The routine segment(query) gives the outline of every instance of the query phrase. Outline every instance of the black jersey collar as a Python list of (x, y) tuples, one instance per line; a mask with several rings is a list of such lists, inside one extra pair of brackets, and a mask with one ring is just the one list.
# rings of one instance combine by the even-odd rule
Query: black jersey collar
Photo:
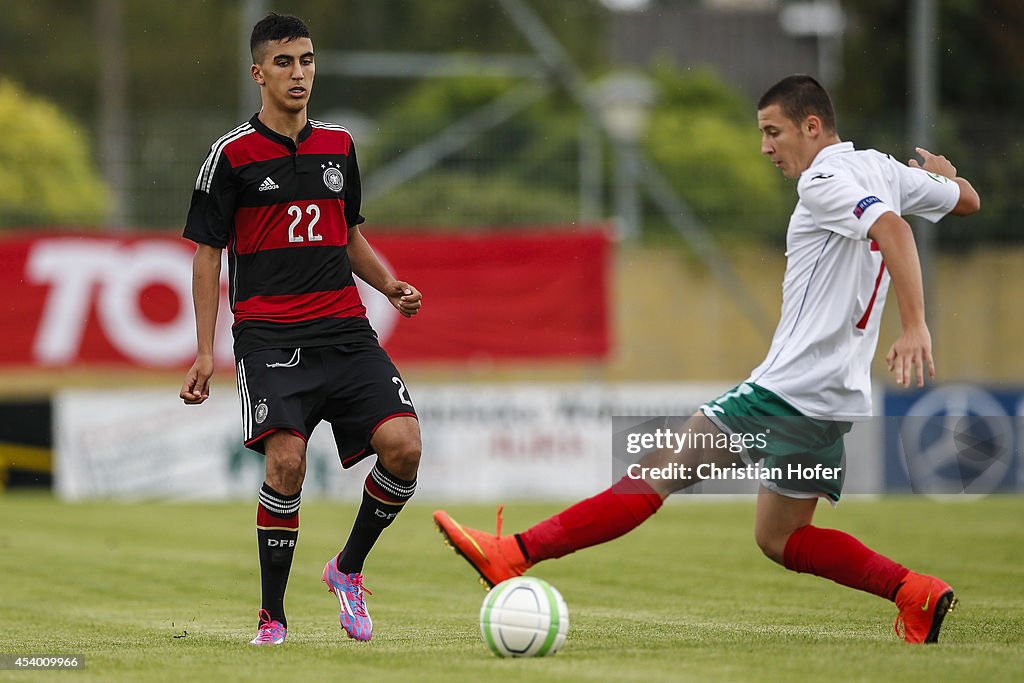
[[(279, 133), (271, 129), (258, 119), (258, 113), (253, 115), (249, 122), (255, 130), (267, 138), (286, 146), (290, 148), (296, 148), (295, 141), (288, 136)], [(309, 119), (298, 135), (298, 141), (300, 144), (312, 134), (312, 126)]]

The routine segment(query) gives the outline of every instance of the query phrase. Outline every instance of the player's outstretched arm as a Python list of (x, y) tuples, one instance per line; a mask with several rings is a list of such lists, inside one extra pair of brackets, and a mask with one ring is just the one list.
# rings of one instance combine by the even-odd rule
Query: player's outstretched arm
[(981, 202), (980, 197), (968, 180), (957, 176), (957, 171), (955, 167), (945, 156), (934, 154), (923, 148), (917, 146), (916, 150), (923, 160), (920, 164), (914, 159), (909, 160), (908, 165), (914, 168), (920, 168), (926, 171), (944, 176), (957, 183), (960, 188), (960, 198), (957, 204), (950, 213), (959, 216), (970, 215), (980, 210)]
[(199, 244), (193, 262), (193, 302), (195, 311), (197, 335), (197, 355), (194, 363), (185, 376), (179, 395), (187, 405), (199, 405), (209, 398), (210, 382), (214, 368), (213, 350), (220, 291), (221, 249)]
[(878, 244), (896, 292), (903, 332), (890, 349), (886, 357), (889, 370), (894, 373), (897, 383), (903, 386), (909, 386), (915, 375), (917, 387), (923, 387), (925, 368), (930, 379), (935, 377), (935, 368), (932, 354), (931, 337), (925, 319), (923, 280), (918, 254), (911, 227), (905, 220), (891, 211), (883, 214), (869, 230), (868, 236)]
[(422, 295), (414, 286), (404, 281), (396, 280), (383, 264), (361, 233), (357, 226), (348, 230), (348, 253), (353, 272), (367, 283), (385, 295), (396, 309), (407, 318), (416, 314), (422, 306)]

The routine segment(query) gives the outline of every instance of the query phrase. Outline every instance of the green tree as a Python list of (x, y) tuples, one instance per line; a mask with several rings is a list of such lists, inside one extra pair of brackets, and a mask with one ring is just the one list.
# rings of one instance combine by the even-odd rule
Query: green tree
[[(1016, 191), (1024, 182), (1024, 131), (1019, 124), (1024, 111), (1024, 41), (1024, 4), (1018, 0), (937, 0), (937, 85), (938, 117), (933, 151), (947, 155), (972, 182), (982, 196), (983, 210), (965, 221), (945, 221), (937, 232), (939, 246), (955, 250), (986, 242), (1021, 242), (1019, 226), (1024, 220), (1024, 206)], [(839, 112), (839, 128), (844, 137), (854, 140), (858, 147), (877, 147), (906, 160), (920, 142), (906, 137), (909, 82), (907, 63), (912, 45), (908, 44), (910, 5), (882, 0), (846, 0), (843, 6), (851, 21), (844, 39), (844, 81), (832, 90)]]
[(748, 100), (710, 71), (685, 72), (663, 63), (652, 70), (658, 93), (644, 145), (645, 149), (673, 183), (677, 191), (716, 237), (725, 239), (759, 237), (780, 241), (784, 236), (785, 220), (795, 198), (795, 187), (786, 185), (778, 171), (762, 157), (754, 107)]
[[(1024, 81), (1020, 77), (1024, 64), (1024, 43), (1020, 39), (1024, 29), (1024, 4), (1017, 0), (937, 0), (937, 21), (938, 99), (945, 106), (983, 111), (995, 107), (1016, 107), (1018, 114), (1024, 103)], [(906, 110), (908, 86), (907, 62), (913, 46), (907, 44), (911, 3), (896, 3), (889, 0), (845, 0), (843, 5), (851, 20), (844, 42), (844, 82), (834, 90), (841, 108), (871, 116), (883, 116), (894, 110), (898, 114)]]
[[(451, 154), (417, 178), (367, 204), (367, 212), (375, 222), (424, 226), (493, 226), (569, 222), (578, 217), (578, 178), (580, 110), (555, 94), (519, 112), (496, 128), (483, 132), (478, 139)], [(515, 84), (495, 78), (457, 78), (423, 81), (379, 119), (380, 136), (371, 144), (360, 148), (360, 163), (371, 191), (372, 172), (434, 136), (468, 114), (502, 97)]]
[[(555, 93), (521, 112), (401, 188), (373, 200), (367, 208), (377, 223), (460, 226), (568, 222), (578, 218), (579, 139), (583, 112), (562, 93)], [(759, 153), (759, 135), (752, 103), (709, 71), (685, 72), (663, 64), (652, 71), (659, 93), (643, 147), (717, 239), (783, 239), (786, 216), (796, 192)], [(496, 79), (469, 78), (423, 82), (379, 119), (379, 130), (388, 132), (362, 151), (363, 166), (369, 173), (478, 108), (498, 98), (513, 85)], [(606, 155), (605, 184), (610, 186), (615, 154)], [(648, 211), (645, 224), (660, 229), (658, 213)]]
[(5, 133), (0, 138), (0, 227), (28, 225), (91, 225), (99, 223), (104, 217), (108, 199), (106, 189), (91, 163), (86, 143), (87, 133), (49, 102), (29, 95), (12, 82), (0, 78), (0, 129)]

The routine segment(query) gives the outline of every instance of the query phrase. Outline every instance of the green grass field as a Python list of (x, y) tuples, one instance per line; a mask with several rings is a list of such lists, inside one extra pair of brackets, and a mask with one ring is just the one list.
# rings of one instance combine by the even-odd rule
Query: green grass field
[[(943, 576), (957, 589), (961, 606), (948, 617), (938, 646), (905, 646), (891, 632), (895, 609), (891, 604), (811, 576), (792, 574), (763, 558), (752, 541), (753, 502), (673, 502), (637, 531), (613, 543), (542, 565), (533, 571), (559, 588), (570, 606), (571, 628), (566, 646), (554, 658), (503, 661), (487, 653), (476, 623), (483, 593), (472, 570), (443, 545), (430, 520), (431, 506), (413, 504), (384, 535), (365, 569), (376, 633), (369, 644), (348, 641), (337, 624), (337, 603), (318, 580), (323, 565), (348, 533), (354, 506), (306, 502), (288, 596), (289, 640), (283, 647), (255, 649), (247, 645), (255, 630), (259, 583), (254, 536), (255, 503), (191, 505), (93, 503), (72, 505), (33, 495), (0, 495), (0, 653), (85, 654), (86, 667), (61, 679), (108, 681), (192, 680), (491, 681), (863, 680), (867, 681), (1020, 680), (1024, 666), (1024, 498), (994, 497), (974, 502), (940, 503), (923, 498), (844, 502), (836, 512), (822, 505), (816, 523), (845, 529), (906, 565)], [(512, 504), (505, 511), (506, 530), (517, 530), (557, 510), (560, 506)], [(451, 506), (450, 512), (466, 524), (492, 528), (492, 506)], [(0, 679), (43, 680), (55, 674), (0, 671)]]

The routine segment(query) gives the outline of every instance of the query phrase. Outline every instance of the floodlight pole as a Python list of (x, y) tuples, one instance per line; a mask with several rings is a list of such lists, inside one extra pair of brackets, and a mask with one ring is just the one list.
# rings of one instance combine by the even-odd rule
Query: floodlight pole
[(249, 67), (252, 63), (249, 41), (253, 26), (268, 13), (267, 0), (242, 0), (239, 13), (238, 36), (239, 79), (237, 100), (238, 104), (238, 121), (246, 121), (262, 106), (259, 91), (251, 77)]
[[(937, 52), (939, 41), (935, 0), (911, 0), (908, 43), (911, 51), (909, 62), (910, 99), (908, 129), (911, 147), (923, 147), (933, 152), (938, 73)], [(935, 225), (919, 218), (914, 218), (910, 221), (915, 231), (924, 284), (925, 301), (934, 304), (933, 270), (935, 245)]]
[(602, 214), (602, 170), (603, 148), (599, 130), (584, 116), (580, 123), (579, 138), (579, 191), (580, 219), (584, 224), (598, 221)]
[(130, 217), (128, 197), (129, 191), (127, 105), (124, 46), (123, 11), (121, 0), (99, 0), (94, 7), (95, 30), (98, 41), (100, 68), (99, 90), (100, 94), (100, 143), (99, 156), (103, 177), (111, 192), (111, 203), (107, 216), (108, 227), (115, 232), (122, 232), (127, 229)]

